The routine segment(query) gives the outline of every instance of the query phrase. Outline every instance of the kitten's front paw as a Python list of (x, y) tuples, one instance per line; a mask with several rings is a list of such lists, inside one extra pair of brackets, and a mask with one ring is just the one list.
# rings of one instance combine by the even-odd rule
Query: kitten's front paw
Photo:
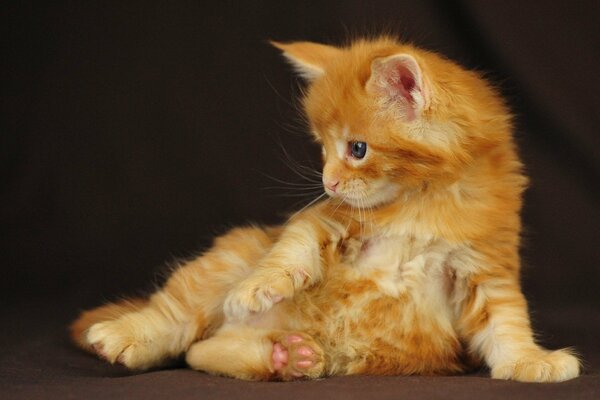
[(525, 382), (559, 382), (568, 380), (579, 376), (580, 370), (580, 364), (577, 358), (564, 349), (555, 351), (546, 351), (540, 350), (531, 355), (523, 356), (515, 362), (501, 364), (493, 368), (491, 372), (492, 378), (501, 379), (508, 379)]
[(248, 282), (244, 281), (231, 291), (225, 300), (223, 308), (227, 320), (239, 321), (244, 320), (252, 314), (261, 313), (271, 309), (273, 305), (283, 300), (285, 295), (292, 291), (289, 288), (282, 292), (275, 289), (269, 283), (259, 282), (253, 280)]
[(86, 337), (89, 344), (100, 357), (112, 363), (118, 363), (123, 365), (130, 369), (146, 369), (156, 365), (157, 361), (150, 343), (138, 339), (134, 331), (127, 321), (115, 320), (93, 324), (89, 330)]
[(239, 285), (231, 290), (224, 303), (224, 314), (228, 320), (245, 320), (249, 315), (264, 312), (272, 308), (272, 306), (286, 298), (290, 298), (294, 295), (295, 288), (300, 287), (308, 279), (308, 274), (302, 269), (295, 270), (292, 274), (287, 271), (279, 268), (275, 270), (265, 270), (254, 274), (238, 284)]

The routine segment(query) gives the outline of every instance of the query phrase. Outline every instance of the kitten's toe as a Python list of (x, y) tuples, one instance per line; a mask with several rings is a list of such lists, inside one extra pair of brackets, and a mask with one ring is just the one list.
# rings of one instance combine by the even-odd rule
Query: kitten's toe
[(287, 348), (283, 347), (280, 343), (275, 343), (273, 346), (272, 359), (272, 363), (273, 367), (277, 372), (287, 365), (288, 361), (288, 353)]
[(283, 380), (290, 380), (305, 377), (312, 378), (316, 378), (322, 375), (324, 366), (322, 349), (308, 336), (303, 334), (286, 334), (276, 339), (273, 346), (272, 361), (272, 366), (279, 378)]
[(115, 362), (123, 350), (122, 338), (120, 336), (113, 333), (107, 323), (98, 323), (91, 326), (87, 333), (86, 338), (91, 347), (99, 357), (111, 363)]
[(102, 343), (97, 342), (92, 344), (91, 345), (91, 346), (94, 352), (101, 358), (107, 360), (108, 355), (104, 352), (104, 348), (102, 344)]

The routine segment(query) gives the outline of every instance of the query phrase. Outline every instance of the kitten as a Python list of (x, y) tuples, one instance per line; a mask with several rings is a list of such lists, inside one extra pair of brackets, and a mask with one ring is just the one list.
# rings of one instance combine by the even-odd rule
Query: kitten
[(494, 378), (542, 382), (562, 381), (579, 376), (579, 361), (569, 350), (548, 351), (535, 344), (519, 279), (519, 245), (521, 196), (527, 182), (512, 139), (512, 118), (500, 96), (476, 73), (467, 71), (436, 54), (384, 37), (372, 40), (360, 40), (344, 48), (306, 42), (275, 44), (309, 84), (303, 103), (316, 141), (322, 145), (324, 190), (331, 197), (294, 215), (284, 226), (236, 228), (216, 240), (211, 250), (176, 270), (164, 286), (149, 298), (112, 303), (84, 313), (71, 327), (74, 341), (112, 363), (118, 362), (134, 370), (159, 366), (185, 352), (187, 363), (194, 369), (249, 380), (292, 379), (355, 374), (455, 374), (485, 362)]

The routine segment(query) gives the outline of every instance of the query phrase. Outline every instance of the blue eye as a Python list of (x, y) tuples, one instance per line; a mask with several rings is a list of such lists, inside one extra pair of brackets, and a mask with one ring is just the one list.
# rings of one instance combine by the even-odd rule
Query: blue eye
[(350, 147), (350, 151), (353, 157), (360, 159), (364, 158), (365, 155), (367, 150), (367, 143), (358, 141), (354, 141), (349, 143)]

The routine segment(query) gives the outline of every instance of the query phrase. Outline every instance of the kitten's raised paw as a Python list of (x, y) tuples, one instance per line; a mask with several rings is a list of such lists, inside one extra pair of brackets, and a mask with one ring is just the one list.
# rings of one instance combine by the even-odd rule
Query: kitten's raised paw
[(312, 378), (316, 378), (322, 375), (324, 366), (322, 349), (308, 336), (301, 334), (286, 334), (276, 339), (273, 345), (272, 360), (272, 366), (276, 373), (278, 378), (285, 380), (292, 380), (305, 377)]
[(275, 292), (270, 286), (260, 287), (242, 283), (238, 287), (233, 289), (226, 298), (223, 306), (224, 314), (228, 320), (239, 321), (245, 320), (249, 315), (264, 312), (272, 308), (273, 305), (283, 300), (283, 295)]
[(146, 369), (156, 365), (157, 363), (156, 357), (149, 343), (137, 339), (132, 329), (126, 323), (118, 320), (95, 323), (89, 330), (87, 334), (87, 341), (98, 356), (112, 363), (118, 363), (123, 365), (130, 369)]
[(526, 382), (560, 382), (575, 378), (580, 374), (580, 364), (577, 358), (567, 350), (547, 351), (540, 350), (533, 354), (522, 357), (515, 362), (502, 364), (492, 369), (491, 373), (493, 378), (500, 379), (508, 379)]
[(304, 270), (300, 269), (293, 273), (289, 273), (281, 268), (275, 270), (268, 269), (252, 275), (240, 283), (229, 294), (225, 300), (223, 307), (224, 313), (228, 320), (233, 320), (238, 321), (246, 319), (249, 315), (264, 312), (272, 308), (272, 306), (286, 298), (292, 298), (295, 288), (303, 285), (308, 276)]

